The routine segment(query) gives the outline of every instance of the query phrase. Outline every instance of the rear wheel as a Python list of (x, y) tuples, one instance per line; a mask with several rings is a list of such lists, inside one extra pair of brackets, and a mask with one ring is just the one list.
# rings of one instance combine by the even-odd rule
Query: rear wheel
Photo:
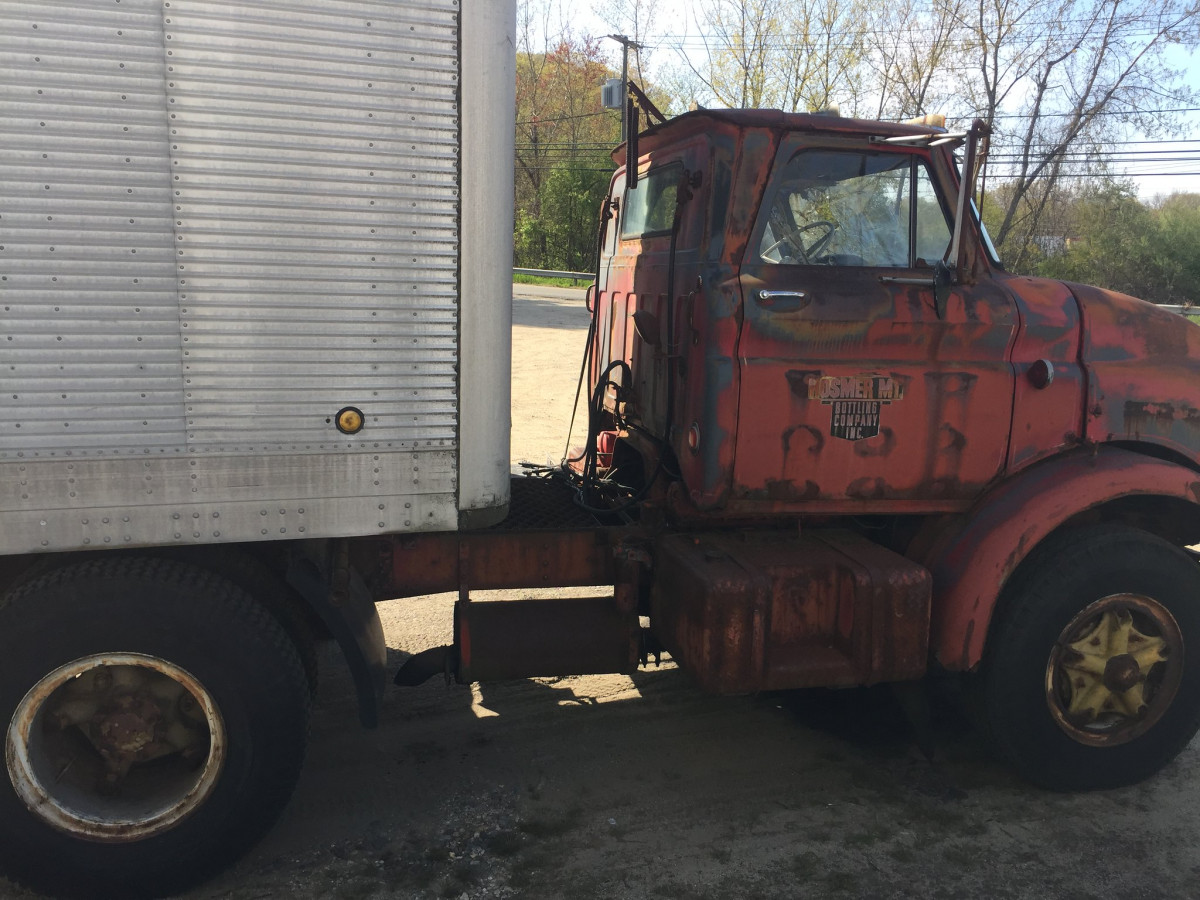
[(985, 717), (997, 747), (1030, 781), (1055, 789), (1073, 790), (1117, 787), (1140, 781), (1162, 768), (1184, 748), (1200, 726), (1200, 567), (1181, 550), (1150, 534), (1122, 526), (1097, 526), (1053, 538), (1031, 556), (1005, 594), (990, 636), (984, 662), (982, 692)]
[(98, 559), (42, 575), (0, 600), (0, 725), (4, 734), (4, 778), (0, 778), (0, 861), (17, 878), (49, 892), (92, 896), (153, 895), (191, 885), (236, 858), (268, 828), (286, 802), (300, 771), (307, 731), (309, 692), (304, 665), (281, 625), (239, 587), (208, 572), (163, 558)]

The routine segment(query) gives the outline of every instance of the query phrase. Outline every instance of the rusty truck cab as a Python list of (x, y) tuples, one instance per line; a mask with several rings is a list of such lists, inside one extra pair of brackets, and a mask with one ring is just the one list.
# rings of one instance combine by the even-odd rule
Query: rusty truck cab
[[(636, 162), (618, 148), (603, 240), (591, 374), (610, 380), (609, 405), (628, 424), (620, 438), (651, 459), (665, 447), (679, 476), (668, 498), (679, 515), (704, 513), (707, 519), (824, 514), (891, 514), (964, 510), (1008, 466), (1015, 397), (1032, 392), (1018, 387), (1017, 347), (1030, 363), (1052, 354), (1058, 387), (1018, 415), (1042, 428), (1048, 409), (1081, 409), (1076, 316), (1046, 324), (1032, 348), (1018, 341), (1023, 302), (990, 260), (976, 217), (966, 213), (953, 283), (935, 290), (935, 268), (951, 251), (959, 191), (953, 139), (944, 129), (765, 111), (700, 111), (642, 133)], [(1055, 452), (1082, 433), (1078, 427), (1033, 436), (1039, 452)], [(628, 174), (636, 164), (638, 178), (630, 189)], [(1061, 297), (1048, 305), (1061, 317)]]
[[(979, 674), (985, 713), (1002, 750), (1030, 779), (1059, 787), (1129, 784), (1162, 766), (1192, 737), (1200, 713), (1200, 667), (1184, 644), (1200, 633), (1200, 570), (1184, 548), (1200, 538), (1200, 328), (1145, 303), (1094, 288), (1010, 275), (997, 262), (969, 200), (979, 122), (970, 132), (767, 111), (700, 111), (637, 134), (637, 150), (622, 149), (600, 223), (601, 259), (590, 307), (588, 443), (577, 463), (514, 482), (514, 509), (526, 513), (492, 532), (384, 540), (385, 578), (371, 587), (377, 596), (457, 586), (456, 643), (414, 656), (400, 676), (409, 682), (443, 670), (461, 679), (629, 670), (661, 648), (705, 689), (720, 693), (903, 681), (922, 677), (930, 666)], [(611, 596), (478, 602), (472, 588), (614, 584)], [(529, 519), (534, 491), (591, 520)]]

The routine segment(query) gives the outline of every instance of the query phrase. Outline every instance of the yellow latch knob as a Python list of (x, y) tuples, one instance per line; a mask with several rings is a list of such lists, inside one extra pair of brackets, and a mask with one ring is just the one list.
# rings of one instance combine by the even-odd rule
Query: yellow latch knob
[(345, 407), (338, 412), (335, 419), (335, 423), (338, 430), (345, 434), (354, 434), (360, 431), (364, 424), (364, 417), (362, 412), (358, 409), (354, 407)]

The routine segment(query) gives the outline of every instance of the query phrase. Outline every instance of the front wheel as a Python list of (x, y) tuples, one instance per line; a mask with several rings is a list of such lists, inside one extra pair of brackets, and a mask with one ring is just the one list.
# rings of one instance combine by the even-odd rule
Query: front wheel
[(15, 877), (49, 893), (108, 897), (156, 895), (195, 883), (235, 858), (265, 831), (285, 804), (301, 768), (307, 731), (309, 692), (301, 657), (280, 624), (239, 587), (204, 570), (166, 559), (124, 557), (81, 562), (25, 583), (0, 602), (0, 728), (4, 728), (4, 777), (0, 779), (0, 864)]
[(1117, 787), (1137, 782), (1160, 770), (1184, 748), (1200, 726), (1200, 568), (1185, 552), (1150, 534), (1125, 526), (1090, 527), (1053, 538), (1033, 553), (1006, 590), (989, 638), (982, 673), (983, 712), (996, 746), (1028, 780), (1051, 789), (1080, 790)]

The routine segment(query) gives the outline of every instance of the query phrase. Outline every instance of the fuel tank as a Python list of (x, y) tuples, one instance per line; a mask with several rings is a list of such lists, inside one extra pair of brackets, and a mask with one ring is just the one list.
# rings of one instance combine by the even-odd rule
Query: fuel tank
[(932, 576), (925, 568), (852, 532), (824, 529), (803, 534), (765, 532), (673, 534), (659, 540), (651, 599), (651, 628), (676, 662), (706, 690), (722, 694), (819, 686), (853, 685), (918, 678), (926, 672)]

